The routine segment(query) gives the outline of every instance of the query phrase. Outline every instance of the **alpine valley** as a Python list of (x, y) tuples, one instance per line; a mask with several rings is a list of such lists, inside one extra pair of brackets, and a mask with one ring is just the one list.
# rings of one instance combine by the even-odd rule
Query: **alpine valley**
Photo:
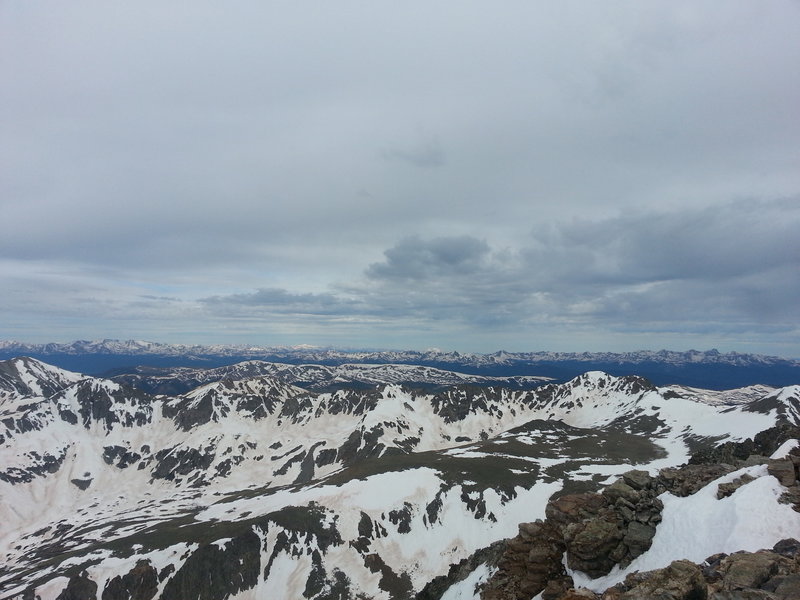
[[(479, 360), (465, 355), (423, 359), (365, 356), (358, 360), (249, 360), (204, 367), (175, 353), (172, 362), (122, 368), (119, 363), (103, 377), (84, 375), (24, 355), (0, 362), (0, 600), (134, 600), (502, 598), (798, 598), (800, 587), (800, 385), (688, 386), (686, 381), (654, 384), (643, 376), (588, 370), (569, 380), (548, 370), (513, 369), (524, 357), (496, 355), (490, 362), (503, 370), (455, 369), (453, 363)], [(775, 365), (767, 358), (697, 353), (692, 363)], [(677, 353), (649, 353), (640, 364), (680, 362)], [(126, 348), (120, 352), (148, 364), (146, 350)]]

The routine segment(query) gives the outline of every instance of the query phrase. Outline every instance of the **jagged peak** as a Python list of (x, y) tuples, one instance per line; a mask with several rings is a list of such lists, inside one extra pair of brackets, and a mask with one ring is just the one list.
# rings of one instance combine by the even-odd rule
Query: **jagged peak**
[(59, 368), (31, 357), (23, 356), (0, 362), (0, 395), (10, 395), (40, 397), (47, 397), (73, 384), (86, 378), (86, 376)]
[(241, 379), (228, 377), (202, 385), (180, 396), (184, 398), (196, 398), (210, 393), (235, 398), (239, 396), (268, 395), (277, 393), (295, 395), (307, 393), (304, 389), (291, 385), (279, 377), (268, 375), (258, 375)]
[(627, 392), (633, 394), (638, 394), (644, 391), (656, 390), (655, 386), (647, 379), (641, 376), (633, 375), (616, 376), (599, 370), (595, 370), (586, 372), (561, 385), (567, 389), (576, 389), (581, 387), (590, 390), (602, 390), (620, 392)]

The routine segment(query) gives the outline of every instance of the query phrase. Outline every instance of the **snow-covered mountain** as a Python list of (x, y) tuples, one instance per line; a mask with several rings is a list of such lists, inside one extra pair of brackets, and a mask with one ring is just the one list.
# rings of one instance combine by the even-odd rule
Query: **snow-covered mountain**
[(21, 355), (32, 356), (61, 367), (101, 375), (113, 369), (125, 368), (125, 373), (133, 373), (135, 365), (212, 368), (249, 360), (302, 365), (324, 365), (331, 367), (350, 365), (403, 365), (423, 366), (466, 374), (486, 376), (540, 376), (565, 381), (589, 370), (601, 370), (618, 375), (637, 373), (659, 384), (676, 383), (714, 389), (726, 389), (762, 383), (778, 386), (793, 384), (800, 380), (800, 360), (736, 352), (647, 350), (620, 353), (514, 352), (499, 351), (488, 354), (446, 352), (434, 349), (423, 351), (400, 350), (366, 351), (308, 347), (275, 347), (244, 345), (201, 345), (169, 344), (131, 340), (107, 340), (33, 344), (11, 341), (0, 341), (0, 359), (9, 359)]
[[(429, 382), (445, 385), (442, 372), (405, 366), (303, 367), (302, 373), (286, 365), (246, 363), (200, 382), (199, 370), (188, 374), (201, 385), (178, 395), (152, 394), (114, 381), (75, 374), (26, 357), (0, 362), (0, 599), (13, 598), (264, 598), (411, 598), (456, 563), (498, 540), (515, 536), (519, 523), (543, 518), (547, 500), (554, 494), (598, 489), (634, 466), (650, 472), (686, 463), (691, 454), (724, 442), (739, 442), (781, 422), (800, 424), (800, 386), (709, 391), (679, 386), (655, 387), (645, 379), (588, 372), (564, 384), (551, 383), (532, 389), (465, 384), (429, 391), (396, 383)], [(321, 373), (319, 381), (374, 384), (363, 389), (341, 388), (318, 393), (294, 384), (311, 378)]]
[(154, 393), (176, 394), (184, 392), (203, 384), (228, 379), (241, 379), (262, 376), (274, 377), (312, 391), (324, 391), (346, 387), (353, 388), (370, 387), (381, 384), (394, 384), (428, 388), (437, 388), (462, 384), (489, 385), (528, 389), (538, 386), (553, 379), (547, 377), (521, 376), (495, 377), (461, 373), (417, 365), (395, 364), (347, 364), (332, 366), (313, 364), (288, 364), (253, 360), (226, 366), (208, 369), (185, 367), (153, 367), (139, 366), (126, 373), (110, 377), (115, 381)]
[(66, 343), (29, 343), (0, 339), (0, 352), (20, 354), (98, 354), (196, 356), (250, 356), (257, 359), (263, 356), (285, 356), (294, 359), (303, 358), (318, 364), (373, 363), (424, 364), (431, 361), (473, 365), (510, 364), (521, 362), (567, 361), (625, 363), (661, 362), (673, 364), (698, 363), (749, 364), (755, 363), (772, 364), (779, 362), (796, 365), (799, 361), (771, 356), (733, 352), (723, 353), (713, 349), (706, 351), (689, 350), (684, 352), (664, 350), (656, 351), (646, 350), (619, 353), (607, 352), (509, 352), (502, 350), (488, 354), (450, 352), (433, 349), (424, 351), (402, 350), (381, 350), (377, 351), (347, 350), (306, 346), (282, 346), (171, 344), (137, 340), (82, 340)]

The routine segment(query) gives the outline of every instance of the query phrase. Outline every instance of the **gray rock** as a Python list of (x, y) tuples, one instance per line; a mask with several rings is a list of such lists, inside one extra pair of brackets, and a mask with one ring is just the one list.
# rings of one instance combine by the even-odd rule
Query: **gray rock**
[(778, 584), (773, 593), (782, 600), (800, 600), (800, 574), (793, 574), (775, 578)]
[(794, 464), (791, 460), (785, 459), (778, 459), (776, 460), (770, 460), (767, 464), (767, 469), (769, 474), (777, 478), (784, 487), (789, 487), (795, 484), (796, 476)]
[(764, 590), (754, 589), (743, 589), (745, 590), (726, 591), (716, 592), (710, 595), (708, 600), (776, 600), (776, 596), (771, 593)]
[(661, 469), (659, 479), (665, 489), (675, 495), (683, 497), (693, 494), (713, 480), (731, 472), (736, 469), (731, 465), (723, 464), (689, 464), (682, 467)]
[(800, 541), (793, 538), (786, 538), (775, 544), (772, 550), (776, 553), (786, 557), (794, 557), (800, 555)]
[(567, 545), (567, 561), (570, 568), (581, 571), (592, 577), (597, 577), (608, 574), (616, 562), (610, 555), (623, 539), (623, 532), (618, 524), (601, 518), (595, 518), (585, 523), (583, 527)]
[(639, 470), (632, 470), (623, 474), (622, 477), (625, 483), (636, 490), (641, 490), (650, 487), (653, 479), (647, 471)]
[(627, 522), (632, 521), (636, 519), (636, 515), (633, 510), (624, 505), (622, 506), (618, 506), (618, 510), (623, 519)]
[(755, 466), (767, 463), (770, 459), (766, 456), (758, 454), (752, 454), (746, 459), (738, 463), (739, 468), (746, 467)]
[(657, 528), (634, 521), (628, 525), (623, 539), (624, 543), (629, 549), (630, 553), (633, 558), (637, 557), (650, 548), (654, 536)]
[(768, 581), (773, 576), (779, 574), (781, 570), (786, 571), (792, 561), (771, 552), (758, 552), (756, 553), (739, 553), (733, 554), (724, 559), (720, 566), (720, 570), (723, 574), (722, 581), (722, 591), (732, 591), (750, 588), (757, 588)]
[(622, 499), (634, 505), (641, 499), (640, 493), (621, 479), (608, 486), (603, 492), (603, 495), (607, 497), (612, 502)]
[(705, 600), (707, 596), (707, 587), (699, 567), (693, 563), (685, 560), (672, 562), (668, 567), (643, 574), (636, 573), (627, 577), (625, 581), (626, 591), (620, 596), (621, 600)]
[(736, 490), (754, 480), (755, 478), (747, 474), (743, 474), (742, 476), (728, 483), (723, 483), (718, 486), (717, 499), (720, 499), (731, 496)]

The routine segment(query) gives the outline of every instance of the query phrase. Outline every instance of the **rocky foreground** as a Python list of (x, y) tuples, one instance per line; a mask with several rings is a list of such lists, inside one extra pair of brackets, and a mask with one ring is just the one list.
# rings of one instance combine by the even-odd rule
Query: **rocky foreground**
[[(472, 597), (470, 592), (479, 593), (482, 600), (520, 600), (524, 599), (561, 600), (595, 599), (610, 600), (658, 599), (667, 600), (800, 599), (800, 541), (793, 538), (784, 539), (770, 548), (755, 552), (715, 553), (700, 564), (678, 559), (664, 568), (644, 572), (632, 571), (620, 582), (599, 593), (604, 576), (625, 569), (651, 548), (664, 507), (658, 496), (666, 492), (678, 497), (687, 497), (697, 493), (711, 482), (743, 468), (765, 466), (768, 475), (777, 479), (784, 488), (778, 501), (800, 511), (800, 427), (778, 426), (740, 443), (725, 443), (714, 450), (696, 454), (685, 466), (662, 469), (655, 477), (642, 470), (631, 470), (601, 492), (562, 495), (548, 501), (545, 519), (520, 524), (517, 536), (486, 549), (471, 560), (454, 566), (448, 576), (436, 579), (417, 597), (424, 600), (447, 597), (446, 589), (459, 589), (458, 580), (467, 581), (478, 564), (489, 565), (494, 574), (459, 597)], [(727, 498), (756, 478), (745, 473), (717, 486), (716, 499)], [(796, 443), (784, 458), (768, 458), (782, 446), (789, 447)]]

